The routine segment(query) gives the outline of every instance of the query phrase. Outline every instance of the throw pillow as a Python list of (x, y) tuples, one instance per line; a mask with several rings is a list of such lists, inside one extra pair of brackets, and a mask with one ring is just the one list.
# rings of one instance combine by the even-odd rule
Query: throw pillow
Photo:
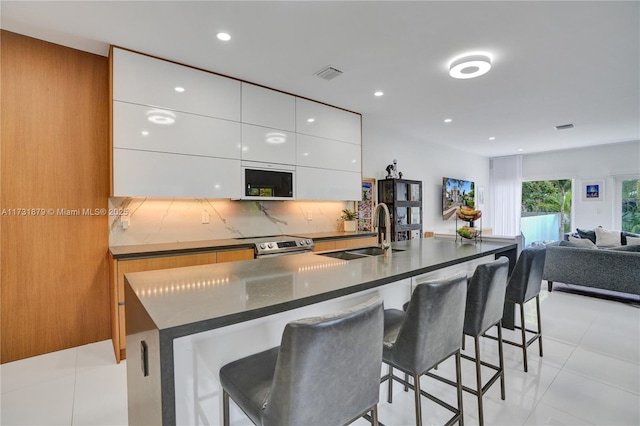
[(591, 240), (595, 245), (596, 243), (596, 237), (595, 230), (583, 230), (577, 227), (576, 231), (580, 238), (587, 239)]
[(640, 253), (640, 243), (637, 245), (626, 245), (624, 246), (612, 247), (604, 250), (614, 251), (635, 252), (636, 252)]
[(568, 247), (584, 249), (598, 249), (596, 248), (598, 247), (589, 240), (585, 239), (581, 239), (577, 238), (576, 242), (568, 241), (560, 241), (558, 245), (564, 247)]
[(589, 248), (597, 248), (597, 246), (589, 239), (577, 238), (573, 237), (569, 237), (569, 241), (577, 246)]
[(621, 245), (621, 240), (620, 231), (614, 231), (606, 230), (603, 228), (595, 228), (596, 240), (596, 245), (599, 247), (615, 247)]
[(640, 235), (639, 237), (635, 237), (627, 236), (626, 239), (627, 245), (631, 246), (640, 245)]
[(621, 231), (621, 244), (623, 245), (628, 245), (627, 238), (628, 237), (640, 238), (640, 234), (636, 234), (628, 232), (623, 231), (622, 233)]

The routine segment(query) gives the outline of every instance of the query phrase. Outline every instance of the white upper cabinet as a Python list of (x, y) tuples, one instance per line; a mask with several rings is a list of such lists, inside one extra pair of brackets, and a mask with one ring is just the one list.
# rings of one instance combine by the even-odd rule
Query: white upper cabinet
[(239, 198), (241, 194), (240, 160), (174, 154), (114, 148), (113, 153), (113, 177), (114, 181), (113, 196), (136, 197), (197, 197), (220, 198)]
[(296, 137), (295, 133), (264, 127), (246, 124), (242, 124), (242, 145), (241, 158), (243, 160), (294, 165), (296, 160)]
[(242, 111), (241, 122), (293, 132), (295, 132), (295, 97), (278, 91), (243, 82), (242, 85)]
[(333, 200), (360, 201), (362, 196), (361, 191), (362, 180), (359, 172), (340, 171), (298, 166), (296, 169), (296, 178), (297, 200)]
[(113, 48), (113, 100), (128, 102), (236, 121), (240, 121), (240, 82), (235, 80), (185, 66), (116, 48)]
[(361, 172), (361, 146), (329, 139), (322, 138), (300, 134), (297, 134), (297, 159), (296, 164), (303, 166), (357, 172)]
[(337, 140), (354, 144), (361, 145), (361, 116), (357, 114), (315, 102), (300, 98), (296, 98), (296, 133)]
[(113, 147), (120, 148), (225, 158), (240, 159), (241, 137), (241, 125), (237, 122), (184, 113), (147, 106), (113, 101)]

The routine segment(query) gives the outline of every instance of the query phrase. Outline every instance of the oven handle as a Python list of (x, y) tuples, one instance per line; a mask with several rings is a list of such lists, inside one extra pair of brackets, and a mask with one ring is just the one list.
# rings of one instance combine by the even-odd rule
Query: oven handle
[(298, 250), (294, 251), (291, 251), (276, 253), (261, 254), (261, 255), (256, 254), (254, 258), (262, 258), (277, 257), (281, 256), (299, 254), (310, 253), (313, 251), (309, 250)]

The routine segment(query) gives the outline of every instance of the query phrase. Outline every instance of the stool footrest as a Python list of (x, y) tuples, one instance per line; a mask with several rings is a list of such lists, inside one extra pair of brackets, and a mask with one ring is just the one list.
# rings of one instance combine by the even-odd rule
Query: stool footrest
[[(445, 408), (453, 413), (455, 415), (445, 424), (450, 425), (456, 423), (459, 419), (462, 414), (458, 408), (452, 406), (446, 402), (420, 389), (420, 394), (430, 400)], [(402, 378), (397, 376), (393, 374), (385, 374), (381, 379), (381, 383), (387, 380), (394, 380), (408, 388), (415, 391), (414, 385), (408, 382)], [(451, 382), (453, 386), (458, 386), (453, 382)], [(429, 375), (428, 371), (425, 375)]]

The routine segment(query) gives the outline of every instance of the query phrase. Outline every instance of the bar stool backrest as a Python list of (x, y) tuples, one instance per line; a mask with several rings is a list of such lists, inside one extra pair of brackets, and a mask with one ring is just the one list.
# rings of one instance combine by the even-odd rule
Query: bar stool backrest
[(379, 379), (382, 361), (383, 321), (383, 302), (377, 297), (372, 300), (336, 314), (304, 319), (287, 323), (283, 334), (270, 394), (264, 404), (262, 417), (264, 425), (304, 425), (346, 424), (371, 409), (379, 401)]
[(422, 282), (418, 281), (406, 311), (406, 315), (392, 349), (393, 359), (397, 366), (408, 372), (420, 374), (426, 371), (461, 347), (465, 300), (467, 291), (466, 272), (460, 272), (455, 275), (444, 279)]
[(464, 333), (468, 335), (475, 336), (482, 334), (489, 328), (495, 324), (502, 318), (507, 284), (509, 262), (506, 257), (502, 257), (492, 262), (478, 265), (475, 270), (469, 282), (465, 314)]
[(509, 279), (506, 297), (509, 301), (520, 303), (524, 303), (530, 300), (540, 293), (546, 253), (546, 249), (543, 245), (542, 247), (531, 247), (522, 251), (518, 259), (515, 267)]

